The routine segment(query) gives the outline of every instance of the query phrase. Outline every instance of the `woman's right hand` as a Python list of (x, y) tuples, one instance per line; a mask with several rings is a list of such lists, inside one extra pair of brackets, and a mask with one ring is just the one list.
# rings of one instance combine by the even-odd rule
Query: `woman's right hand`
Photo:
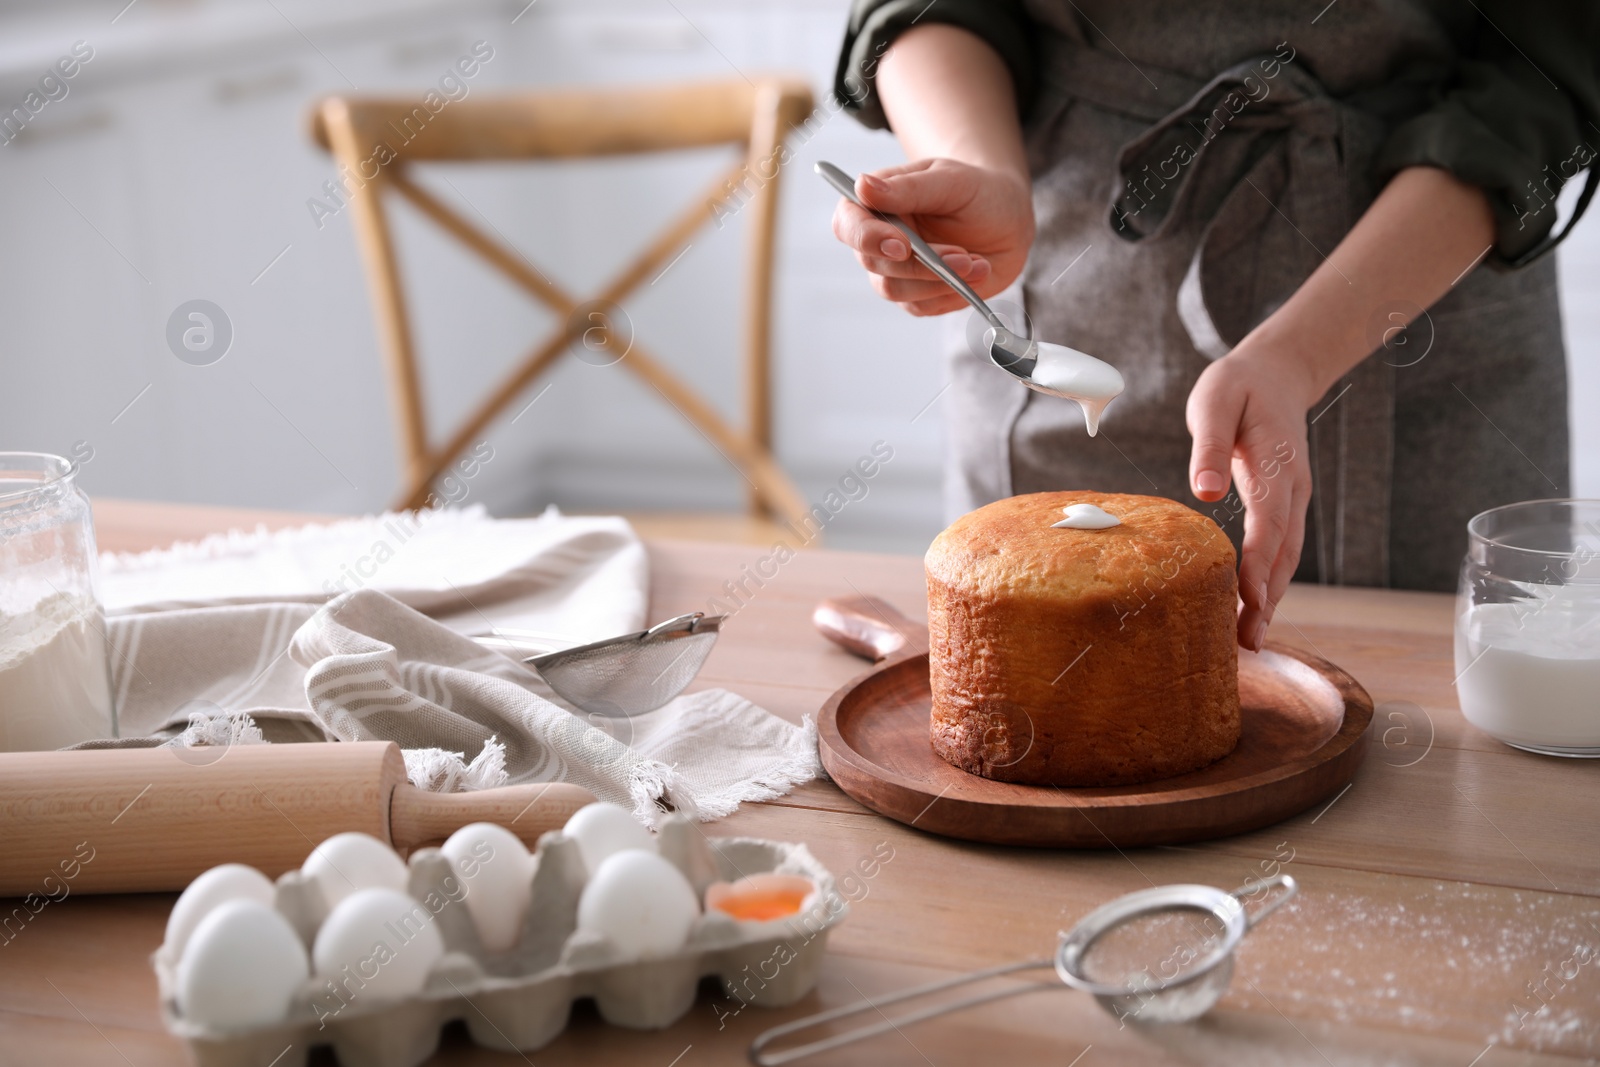
[[(856, 194), (865, 205), (900, 216), (919, 233), (980, 296), (990, 297), (1008, 287), (1021, 273), (1035, 233), (1029, 186), (1009, 171), (979, 167), (945, 158), (933, 158), (865, 173), (856, 178)], [(877, 293), (915, 315), (936, 315), (966, 308), (968, 303), (915, 258), (899, 230), (842, 197), (832, 220), (837, 239), (855, 250)]]

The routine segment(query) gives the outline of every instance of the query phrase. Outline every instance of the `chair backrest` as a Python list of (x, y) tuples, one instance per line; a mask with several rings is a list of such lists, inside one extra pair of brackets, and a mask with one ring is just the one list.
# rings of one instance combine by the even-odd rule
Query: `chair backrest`
[[(779, 77), (676, 85), (478, 95), (432, 110), (413, 97), (330, 97), (312, 112), (312, 135), (341, 165), (380, 334), (404, 463), (404, 487), (396, 506), (417, 507), (427, 504), (432, 484), (532, 382), (578, 339), (590, 348), (622, 344), (603, 314), (574, 316), (581, 306), (612, 307), (665, 267), (693, 233), (736, 198), (748, 226), (743, 298), (744, 427), (735, 427), (635, 339), (617, 357), (710, 440), (748, 481), (750, 512), (804, 524), (808, 505), (772, 455), (770, 361), (772, 267), (778, 189), (785, 137), (813, 111), (812, 95), (804, 83)], [(742, 159), (681, 213), (601, 290), (585, 302), (568, 293), (498, 238), (485, 233), (412, 179), (408, 164), (427, 161), (552, 160), (670, 151), (730, 143), (744, 146)], [(521, 288), (562, 316), (566, 324), (532, 348), (440, 446), (431, 446), (414, 345), (383, 191), (396, 193)]]

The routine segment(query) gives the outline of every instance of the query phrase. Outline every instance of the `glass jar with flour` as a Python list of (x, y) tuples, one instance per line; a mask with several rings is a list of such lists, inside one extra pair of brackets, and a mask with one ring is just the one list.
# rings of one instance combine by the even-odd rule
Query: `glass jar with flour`
[(34, 453), (0, 453), (0, 752), (53, 749), (116, 734), (105, 624), (97, 592), (96, 548), (89, 500), (76, 483), (77, 466), (63, 457)]
[(1455, 635), (1456, 688), (1463, 713), (1472, 724), (1509, 745), (1543, 754), (1600, 758), (1600, 500), (1541, 500), (1505, 506), (1478, 514), (1468, 525), (1469, 543), (1458, 590)]

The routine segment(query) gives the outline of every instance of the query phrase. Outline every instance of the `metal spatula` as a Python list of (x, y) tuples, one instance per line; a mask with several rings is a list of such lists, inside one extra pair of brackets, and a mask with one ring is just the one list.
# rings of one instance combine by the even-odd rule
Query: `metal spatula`
[[(710, 652), (725, 616), (709, 616), (697, 611), (670, 619), (644, 631), (523, 658), (521, 662), (533, 667), (560, 697), (587, 713), (616, 718), (639, 715), (659, 708), (680, 694), (694, 678)], [(547, 642), (550, 635), (498, 629), (490, 634), (475, 635), (479, 642), (506, 650), (527, 650), (529, 644)]]

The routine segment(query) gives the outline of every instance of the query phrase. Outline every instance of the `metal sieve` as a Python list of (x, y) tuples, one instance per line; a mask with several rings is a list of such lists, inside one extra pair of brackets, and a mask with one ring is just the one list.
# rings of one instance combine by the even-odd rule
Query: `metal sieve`
[[(710, 652), (725, 616), (709, 616), (696, 612), (672, 618), (647, 630), (520, 659), (535, 669), (559, 696), (585, 712), (612, 718), (640, 715), (660, 707), (681, 693), (695, 677)], [(504, 651), (532, 651), (535, 644), (548, 644), (551, 634), (501, 629), (473, 636), (481, 643)]]
[[(943, 1004), (770, 1053), (763, 1051), (778, 1039), (839, 1020), (991, 978), (1036, 969), (1053, 968), (1063, 985), (1093, 994), (1102, 1006), (1121, 1020), (1145, 1023), (1188, 1022), (1204, 1014), (1221, 998), (1232, 978), (1234, 949), (1252, 927), (1295, 895), (1298, 886), (1291, 876), (1282, 874), (1228, 891), (1199, 884), (1174, 884), (1131, 893), (1099, 907), (1061, 935), (1053, 958), (1008, 964), (909, 989), (877, 1000), (823, 1012), (770, 1029), (753, 1041), (748, 1056), (757, 1067), (775, 1067), (929, 1019), (1011, 996), (1063, 987), (1032, 983)], [(1276, 888), (1282, 891), (1267, 897), (1252, 915), (1245, 904)]]

